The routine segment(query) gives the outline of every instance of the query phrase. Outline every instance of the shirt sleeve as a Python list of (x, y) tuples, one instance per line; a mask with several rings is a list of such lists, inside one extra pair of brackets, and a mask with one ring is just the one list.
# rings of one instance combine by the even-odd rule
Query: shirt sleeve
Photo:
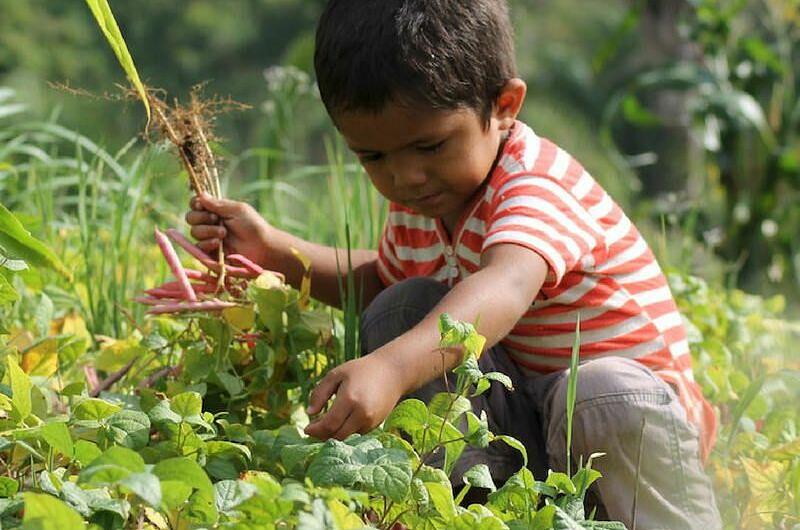
[(378, 275), (382, 283), (387, 287), (403, 280), (405, 276), (402, 266), (396, 254), (393, 228), (389, 220), (387, 220), (378, 247)]
[(550, 288), (557, 286), (567, 273), (585, 260), (591, 259), (593, 250), (603, 242), (603, 231), (597, 222), (580, 202), (557, 181), (549, 177), (521, 174), (503, 183), (492, 200), (482, 252), (493, 246), (501, 244), (516, 244), (530, 249), (540, 254), (550, 267), (544, 286)]

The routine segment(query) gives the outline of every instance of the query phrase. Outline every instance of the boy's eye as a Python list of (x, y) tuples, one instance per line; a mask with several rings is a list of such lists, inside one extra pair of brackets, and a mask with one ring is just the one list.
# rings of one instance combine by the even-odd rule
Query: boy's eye
[(358, 157), (360, 161), (365, 163), (377, 161), (384, 157), (382, 153), (358, 153)]
[(437, 152), (443, 145), (446, 141), (442, 141), (434, 144), (426, 145), (421, 145), (416, 148), (420, 151), (431, 153)]

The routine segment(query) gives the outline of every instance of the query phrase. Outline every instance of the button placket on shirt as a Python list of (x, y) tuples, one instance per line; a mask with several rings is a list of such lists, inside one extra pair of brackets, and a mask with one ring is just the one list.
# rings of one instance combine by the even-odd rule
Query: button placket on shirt
[(448, 282), (452, 284), (452, 281), (459, 276), (458, 260), (455, 254), (453, 246), (449, 245), (445, 245), (444, 254), (447, 267)]

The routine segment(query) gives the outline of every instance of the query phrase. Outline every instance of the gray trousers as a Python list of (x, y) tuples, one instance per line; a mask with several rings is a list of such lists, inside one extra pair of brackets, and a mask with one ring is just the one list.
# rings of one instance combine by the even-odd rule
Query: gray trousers
[[(604, 475), (590, 490), (587, 500), (588, 508), (598, 508), (597, 518), (620, 521), (632, 528), (634, 493), (638, 475), (637, 530), (718, 530), (722, 526), (709, 479), (701, 465), (697, 430), (689, 423), (673, 389), (645, 366), (626, 358), (608, 357), (582, 363), (578, 371), (577, 397), (573, 423), (573, 470), (582, 456), (584, 462), (592, 453), (606, 453), (592, 465)], [(484, 353), (479, 361), (482, 371), (502, 371), (512, 379), (515, 390), (510, 392), (497, 382), (483, 395), (472, 399), (473, 410), (487, 412), (491, 432), (514, 436), (526, 446), (530, 461), (529, 466), (538, 480), (545, 480), (548, 469), (566, 471), (566, 405), (567, 371), (537, 376), (524, 375), (511, 360), (503, 347), (498, 345)], [(449, 289), (442, 284), (427, 278), (412, 278), (385, 289), (362, 314), (361, 337), (362, 353), (366, 354), (384, 345), (411, 328), (432, 311)], [(496, 482), (501, 483), (520, 468), (522, 462), (518, 453), (502, 443), (494, 443), (487, 449), (468, 448), (461, 457), (451, 478), (454, 484), (460, 484), (463, 473), (477, 463), (487, 463)], [(445, 391), (444, 381), (435, 380), (409, 395), (427, 402), (436, 393)], [(641, 465), (637, 471), (640, 441), (642, 449)], [(646, 418), (644, 432), (641, 418)]]

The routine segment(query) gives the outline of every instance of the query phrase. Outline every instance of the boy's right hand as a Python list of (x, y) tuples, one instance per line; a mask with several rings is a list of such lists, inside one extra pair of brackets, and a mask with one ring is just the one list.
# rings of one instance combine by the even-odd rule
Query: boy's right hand
[(204, 193), (192, 198), (190, 202), (191, 211), (186, 214), (186, 221), (191, 227), (191, 235), (198, 241), (197, 246), (213, 256), (222, 240), (226, 254), (240, 254), (261, 265), (265, 264), (268, 251), (269, 232), (272, 228), (254, 208), (247, 203), (225, 199), (217, 199)]

